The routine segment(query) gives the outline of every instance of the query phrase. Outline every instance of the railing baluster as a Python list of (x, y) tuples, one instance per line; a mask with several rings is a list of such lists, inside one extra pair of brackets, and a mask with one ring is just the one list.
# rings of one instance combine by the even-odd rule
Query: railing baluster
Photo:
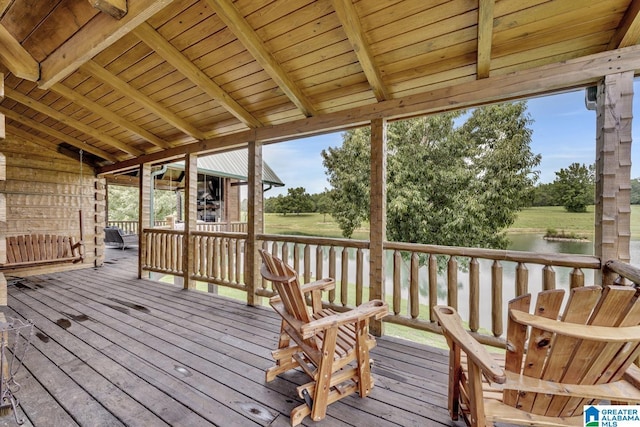
[[(236, 272), (235, 277), (235, 281), (240, 284), (241, 277), (243, 277), (242, 271), (244, 271), (243, 267), (242, 254), (242, 243), (240, 239), (236, 239), (235, 250), (236, 248), (235, 259), (235, 268)], [(244, 278), (242, 280), (244, 283)]]
[(358, 248), (356, 254), (356, 306), (362, 304), (363, 298), (363, 264), (364, 266), (363, 257), (363, 252), (361, 248)]
[(447, 276), (448, 296), (447, 294), (448, 301), (448, 305), (452, 307), (457, 310), (458, 308), (458, 263), (456, 258), (452, 255), (449, 259), (447, 266)]
[(395, 315), (400, 314), (401, 310), (401, 279), (402, 259), (401, 252), (396, 249), (393, 253), (393, 305), (392, 309)]
[(208, 256), (207, 259), (207, 269), (206, 274), (209, 279), (215, 277), (214, 272), (214, 268), (213, 266), (215, 262), (214, 251), (214, 246), (213, 241), (215, 239), (211, 236), (207, 236), (206, 241), (206, 248), (207, 246), (206, 252)]
[(516, 296), (520, 296), (524, 295), (528, 293), (528, 271), (527, 267), (523, 262), (519, 262), (516, 268), (516, 275), (515, 279), (516, 291)]
[(213, 272), (212, 274), (213, 278), (219, 278), (219, 259), (220, 239), (217, 237), (215, 237), (213, 243), (213, 251), (212, 255)]
[(227, 280), (227, 252), (228, 242), (226, 237), (222, 237), (220, 243), (221, 245), (219, 254), (220, 258), (220, 276), (221, 280)]
[(410, 274), (409, 297), (410, 301), (409, 302), (410, 315), (412, 319), (416, 319), (419, 315), (419, 255), (415, 252), (411, 252)]
[(574, 268), (571, 273), (570, 276), (570, 288), (572, 289), (576, 287), (583, 287), (585, 284), (585, 280), (583, 271), (579, 268)]
[(348, 290), (349, 284), (348, 279), (348, 275), (349, 267), (348, 269), (349, 261), (348, 247), (344, 247), (342, 251), (341, 262), (341, 285), (340, 292), (341, 302), (342, 306), (348, 306)]
[(321, 245), (317, 245), (316, 248), (316, 265), (315, 280), (319, 280), (323, 278), (323, 249)]
[(543, 290), (551, 290), (556, 288), (556, 273), (552, 266), (548, 265), (543, 267)]
[(304, 283), (308, 283), (311, 281), (310, 252), (310, 244), (305, 244), (304, 247), (304, 272), (303, 270)]
[[(329, 253), (329, 277), (337, 281), (336, 270), (336, 252), (334, 246), (330, 246)], [(336, 292), (335, 288), (329, 291), (328, 295), (328, 299), (330, 303), (335, 303)]]
[(429, 320), (433, 322), (437, 321), (433, 312), (433, 308), (438, 304), (438, 286), (437, 279), (438, 269), (437, 256), (431, 253), (428, 258), (428, 276), (429, 298)]
[(284, 262), (288, 263), (289, 259), (289, 246), (285, 241), (282, 245), (281, 250), (282, 257), (281, 258)]
[(471, 258), (469, 266), (469, 325), (470, 331), (477, 332), (480, 326), (480, 302), (479, 304), (480, 296), (480, 267), (477, 258)]
[(491, 287), (492, 297), (492, 332), (497, 338), (503, 334), (503, 267), (499, 260), (494, 260), (492, 267)]
[(293, 253), (294, 258), (293, 261), (294, 269), (299, 275), (300, 273), (300, 252), (299, 245), (294, 243), (294, 255)]

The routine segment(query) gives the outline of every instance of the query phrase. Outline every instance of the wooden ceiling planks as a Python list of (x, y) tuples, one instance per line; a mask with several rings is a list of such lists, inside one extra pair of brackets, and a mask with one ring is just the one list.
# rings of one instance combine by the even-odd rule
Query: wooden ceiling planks
[(244, 136), (249, 128), (286, 127), (292, 121), (306, 135), (305, 127), (341, 112), (351, 115), (365, 114), (387, 99), (400, 101), (432, 91), (461, 87), (482, 77), (505, 76), (545, 64), (557, 63), (636, 42), (640, 0), (585, 0), (577, 3), (557, 0), (482, 0), (487, 13), (480, 15), (477, 0), (370, 0), (160, 0), (141, 0), (131, 7), (121, 23), (91, 7), (86, 0), (42, 1), (26, 0), (7, 4), (0, 14), (0, 22), (13, 42), (42, 64), (40, 88), (8, 73), (4, 81), (10, 95), (0, 102), (0, 107), (14, 112), (7, 120), (11, 127), (51, 143), (94, 147), (94, 154), (112, 162), (195, 142), (237, 133)]

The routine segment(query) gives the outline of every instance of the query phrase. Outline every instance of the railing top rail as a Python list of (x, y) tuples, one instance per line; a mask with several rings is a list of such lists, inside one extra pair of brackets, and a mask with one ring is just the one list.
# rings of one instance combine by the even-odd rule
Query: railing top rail
[(191, 234), (195, 236), (203, 236), (218, 237), (233, 238), (242, 239), (246, 239), (248, 235), (246, 232), (236, 232), (214, 231), (209, 231), (200, 230), (196, 231), (193, 231)]
[(263, 241), (282, 241), (295, 243), (330, 246), (336, 246), (354, 248), (368, 249), (370, 245), (369, 241), (338, 238), (315, 237), (307, 236), (279, 235), (281, 234), (258, 234), (257, 239)]
[(636, 284), (640, 285), (640, 269), (629, 264), (618, 260), (611, 260), (606, 262), (604, 268), (605, 272), (610, 271), (614, 272), (623, 277), (631, 281)]
[(176, 235), (184, 235), (186, 231), (182, 230), (165, 229), (161, 228), (146, 228), (144, 230), (143, 228), (143, 233), (167, 234)]
[(521, 251), (460, 247), (432, 245), (398, 242), (384, 242), (384, 249), (388, 249), (417, 252), (441, 255), (448, 255), (465, 257), (490, 259), (500, 261), (523, 262), (531, 262), (544, 265), (582, 268), (601, 269), (601, 262), (599, 258), (591, 255), (583, 255), (529, 252)]

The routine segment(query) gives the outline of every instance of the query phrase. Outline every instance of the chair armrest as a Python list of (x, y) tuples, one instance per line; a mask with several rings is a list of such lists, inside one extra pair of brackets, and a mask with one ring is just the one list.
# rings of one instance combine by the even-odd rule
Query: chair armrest
[(263, 278), (269, 281), (273, 282), (290, 283), (296, 280), (296, 276), (295, 275), (289, 276), (278, 276), (271, 273), (263, 263), (260, 270), (260, 272)]
[(301, 285), (301, 291), (306, 294), (313, 291), (318, 290), (322, 291), (335, 289), (335, 280), (332, 278), (324, 278), (316, 281)]
[(500, 367), (489, 353), (486, 348), (473, 338), (462, 326), (462, 320), (454, 308), (447, 306), (435, 306), (433, 309), (446, 337), (451, 340), (465, 352), (470, 360), (481, 368), (484, 374), (490, 381), (500, 384), (506, 383), (506, 376), (504, 370)]
[(341, 326), (345, 324), (358, 322), (373, 317), (378, 320), (388, 315), (388, 307), (387, 303), (381, 300), (372, 300), (361, 305), (351, 310), (314, 320), (302, 326), (300, 330), (304, 338), (310, 338), (319, 332), (328, 329)]

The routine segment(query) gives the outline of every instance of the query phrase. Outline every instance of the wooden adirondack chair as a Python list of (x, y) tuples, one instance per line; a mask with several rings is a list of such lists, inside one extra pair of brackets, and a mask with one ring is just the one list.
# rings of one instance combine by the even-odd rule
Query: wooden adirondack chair
[[(266, 371), (266, 382), (272, 381), (278, 375), (291, 369), (299, 367), (311, 378), (311, 382), (297, 387), (298, 395), (306, 401), (291, 411), (291, 426), (298, 425), (308, 414), (315, 421), (325, 418), (328, 405), (357, 391), (362, 398), (369, 395), (374, 383), (370, 370), (369, 350), (375, 346), (375, 339), (367, 333), (370, 318), (380, 319), (389, 313), (387, 304), (380, 300), (370, 301), (344, 313), (338, 313), (322, 307), (321, 292), (335, 288), (335, 279), (323, 279), (303, 285), (299, 284), (297, 272), (282, 261), (263, 250), (259, 250), (263, 260), (261, 273), (264, 278), (272, 282), (278, 294), (270, 299), (270, 304), (282, 318), (281, 332), (277, 350), (271, 353), (277, 364)], [(311, 307), (307, 305), (306, 296), (311, 294)]]
[(640, 302), (636, 288), (625, 286), (610, 286), (603, 288), (594, 286), (572, 289), (564, 313), (560, 315), (564, 293), (563, 289), (539, 293), (533, 314), (529, 313), (531, 295), (525, 295), (509, 302), (509, 318), (507, 330), (507, 350), (504, 357), (494, 357), (464, 329), (460, 317), (452, 307), (433, 307), (450, 347), (449, 410), (454, 421), (461, 413), (470, 426), (493, 426), (493, 422), (537, 426), (583, 426), (583, 406), (599, 403), (623, 403), (640, 402), (640, 370), (633, 363), (640, 353)]

